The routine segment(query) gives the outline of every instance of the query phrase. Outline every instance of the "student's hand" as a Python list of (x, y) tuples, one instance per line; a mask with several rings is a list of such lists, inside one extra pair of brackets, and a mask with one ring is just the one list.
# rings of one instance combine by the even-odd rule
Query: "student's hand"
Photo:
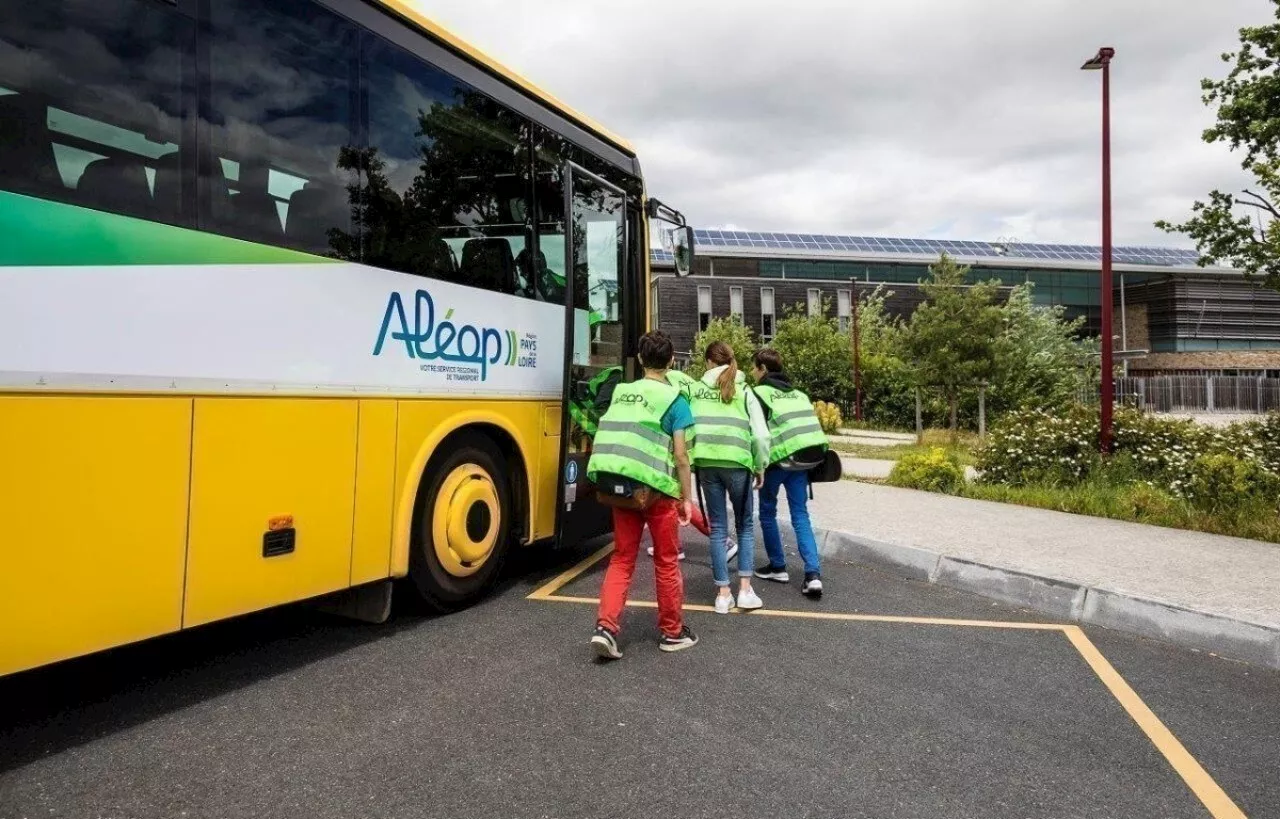
[(688, 499), (679, 501), (678, 512), (678, 520), (681, 526), (686, 526), (690, 524), (692, 513), (692, 504)]
[(763, 473), (757, 473), (754, 477), (754, 488), (758, 490), (762, 488), (764, 483), (764, 477)]

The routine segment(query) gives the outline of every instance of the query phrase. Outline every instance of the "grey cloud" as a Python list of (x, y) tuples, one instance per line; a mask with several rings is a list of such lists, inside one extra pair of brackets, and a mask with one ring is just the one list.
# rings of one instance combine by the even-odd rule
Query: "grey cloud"
[(1239, 186), (1238, 158), (1199, 139), (1212, 114), (1200, 104), (1199, 79), (1225, 71), (1217, 55), (1235, 46), (1238, 27), (1267, 22), (1273, 7), (1265, 0), (869, 0), (769, 2), (714, 0), (646, 5), (555, 0), (513, 5), (507, 0), (417, 0), (425, 12), (637, 144), (652, 192), (687, 212), (696, 224), (780, 230), (990, 238), (1013, 234), (1025, 241), (1095, 242), (1098, 236), (1100, 81), (1077, 68), (1101, 44), (1117, 47), (1113, 76), (1115, 225), (1117, 241), (1135, 244), (1178, 242), (1151, 227), (1157, 218), (1180, 218), (1209, 188)]

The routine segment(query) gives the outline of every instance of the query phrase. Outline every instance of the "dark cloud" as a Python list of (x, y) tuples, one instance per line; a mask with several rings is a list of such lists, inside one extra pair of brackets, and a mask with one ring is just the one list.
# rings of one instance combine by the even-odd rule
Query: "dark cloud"
[(1133, 244), (1178, 242), (1151, 227), (1157, 218), (1179, 218), (1211, 188), (1241, 184), (1238, 160), (1221, 147), (1203, 145), (1199, 135), (1213, 115), (1200, 104), (1199, 80), (1225, 72), (1218, 55), (1235, 47), (1239, 26), (1266, 23), (1273, 11), (1267, 0), (879, 0), (793, 0), (789, 3), (716, 0), (636, 5), (566, 0), (513, 4), (507, 0), (417, 0), (426, 13), (637, 144), (651, 192), (685, 211), (698, 225), (830, 232), (1085, 242), (1098, 240), (1100, 78), (1077, 69), (1103, 43), (1118, 49), (1113, 78), (1115, 228), (1117, 241)]

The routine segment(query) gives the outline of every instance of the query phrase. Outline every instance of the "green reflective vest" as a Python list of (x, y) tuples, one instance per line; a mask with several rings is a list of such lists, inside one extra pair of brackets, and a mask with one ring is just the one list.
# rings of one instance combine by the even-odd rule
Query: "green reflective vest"
[(770, 465), (776, 464), (804, 449), (820, 446), (824, 451), (828, 448), (828, 442), (808, 396), (799, 390), (783, 391), (771, 386), (756, 387), (756, 395), (769, 410), (768, 422), (771, 436)]
[(692, 389), (700, 383), (696, 380), (682, 371), (673, 369), (669, 369), (666, 374), (667, 382), (676, 387), (688, 398)]
[(695, 421), (695, 436), (690, 458), (695, 466), (705, 466), (712, 462), (737, 464), (748, 470), (754, 469), (750, 423), (744, 388), (740, 384), (732, 401), (726, 404), (722, 401), (719, 388), (697, 381), (690, 393), (690, 404)]
[(597, 433), (600, 410), (596, 403), (601, 389), (611, 378), (622, 375), (622, 367), (615, 366), (604, 369), (591, 378), (587, 386), (587, 394), (585, 399), (579, 400), (574, 398), (570, 398), (569, 409), (571, 417), (586, 434), (594, 438)]
[(615, 388), (611, 404), (601, 419), (587, 468), (587, 478), (597, 483), (599, 473), (613, 473), (638, 481), (674, 498), (680, 498), (681, 488), (676, 475), (673, 439), (662, 430), (662, 418), (681, 393), (670, 385), (650, 379), (644, 378)]

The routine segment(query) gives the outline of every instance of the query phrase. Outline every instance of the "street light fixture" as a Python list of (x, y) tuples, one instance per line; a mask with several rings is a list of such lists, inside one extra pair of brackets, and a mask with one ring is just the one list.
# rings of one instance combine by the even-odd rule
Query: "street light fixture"
[(1113, 321), (1111, 191), (1110, 120), (1110, 64), (1115, 52), (1114, 48), (1102, 47), (1095, 56), (1082, 65), (1082, 70), (1102, 70), (1102, 225), (1101, 296), (1102, 317), (1101, 322), (1101, 347), (1100, 450), (1105, 455), (1112, 451), (1112, 423), (1114, 394), (1112, 325)]

